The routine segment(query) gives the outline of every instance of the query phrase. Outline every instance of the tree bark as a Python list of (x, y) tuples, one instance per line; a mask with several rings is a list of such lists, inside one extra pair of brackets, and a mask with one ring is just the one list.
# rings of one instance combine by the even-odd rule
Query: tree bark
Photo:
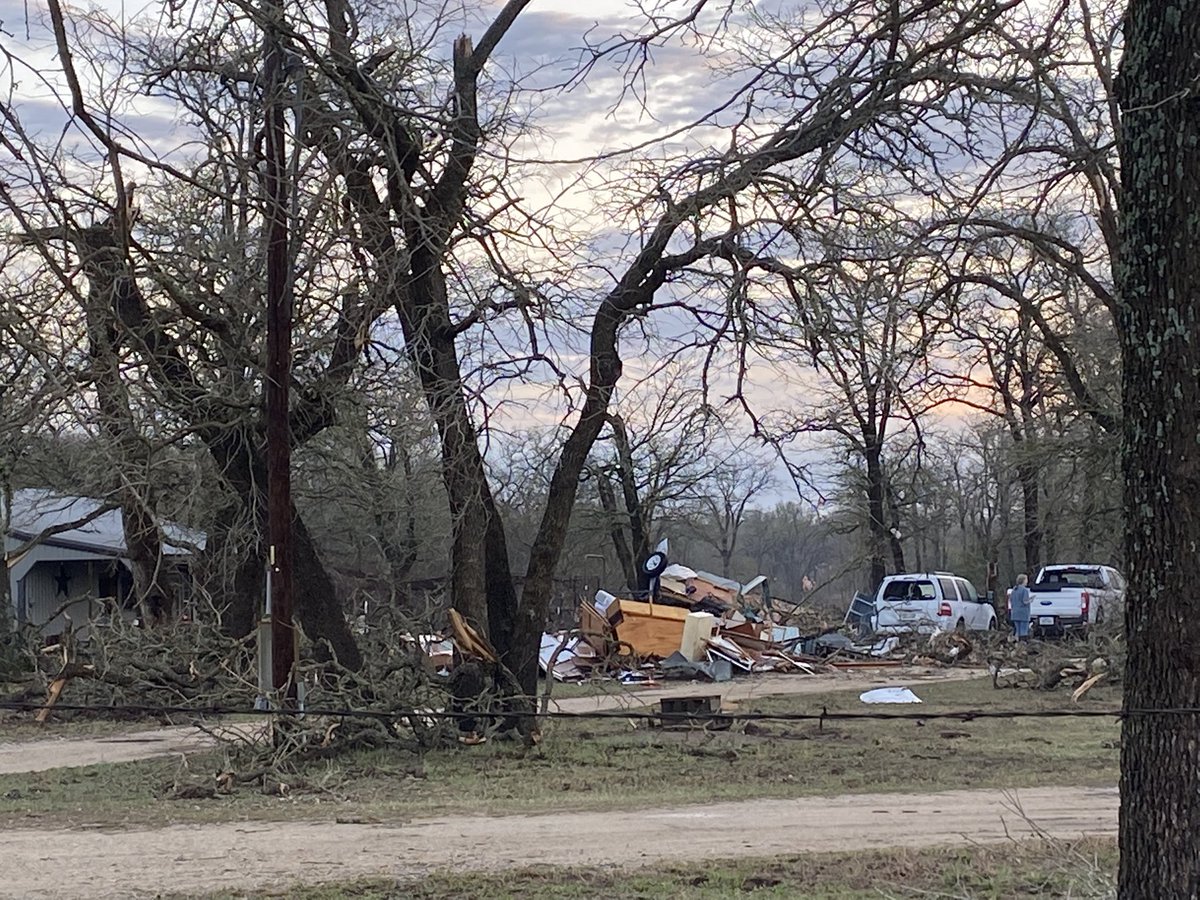
[(885, 519), (885, 491), (881, 453), (881, 448), (873, 444), (868, 444), (864, 453), (867, 481), (866, 490), (868, 505), (868, 520), (870, 583), (871, 590), (877, 588), (887, 573), (887, 548), (889, 544), (889, 536)]
[(886, 487), (890, 524), (887, 529), (887, 534), (893, 562), (895, 567), (894, 571), (902, 573), (907, 571), (904, 549), (899, 529), (900, 518), (898, 497), (889, 483)]
[(634, 555), (627, 540), (623, 523), (625, 517), (617, 505), (615, 492), (606, 472), (601, 471), (596, 474), (597, 495), (607, 520), (609, 534), (619, 564), (625, 580), (625, 586), (630, 590), (636, 590), (638, 579)]
[[(342, 665), (355, 670), (361, 667), (362, 657), (340, 604), (331, 578), (320, 560), (315, 544), (293, 502), (291, 509), (293, 548), (295, 614), (307, 636), (314, 641), (325, 640)], [(226, 482), (252, 513), (258, 535), (265, 535), (267, 467), (261, 439), (247, 428), (229, 428), (206, 438), (206, 443)], [(257, 610), (255, 600), (262, 595), (264, 563), (259, 556), (250, 560), (238, 571), (237, 584), (254, 585), (257, 591), (256, 596), (239, 598), (240, 610), (232, 619), (242, 626), (246, 621), (246, 607)], [(252, 625), (255, 616), (248, 617)]]
[[(439, 434), (442, 457), (442, 469), (452, 520), (451, 575), (451, 596), (454, 607), (484, 635), (490, 635), (487, 550), (491, 497), (475, 428), (465, 398), (441, 259), (445, 246), (434, 245), (419, 219), (409, 223), (408, 243), (417, 245), (412, 255), (410, 280), (395, 308), (427, 402)], [(493, 568), (501, 565), (498, 557), (492, 557)]]
[(1023, 512), (1023, 536), (1025, 568), (1032, 582), (1041, 566), (1041, 556), (1043, 536), (1040, 520), (1039, 485), (1039, 474), (1037, 466), (1031, 463), (1023, 463), (1018, 466), (1018, 479), (1021, 484)]
[(130, 289), (125, 278), (114, 278), (111, 273), (122, 271), (126, 265), (122, 248), (128, 236), (120, 232), (130, 224), (126, 218), (114, 216), (106, 223), (77, 233), (75, 242), (84, 259), (83, 267), (89, 282), (84, 311), (102, 431), (109, 437), (114, 455), (126, 556), (130, 564), (135, 598), (143, 622), (149, 625), (159, 625), (170, 593), (161, 584), (162, 549), (158, 524), (147, 504), (146, 490), (140, 491), (131, 480), (131, 467), (140, 461), (148, 467), (151, 461), (137, 433), (120, 368), (120, 337), (116, 319), (117, 310)]
[(618, 470), (625, 507), (627, 511), (630, 535), (630, 554), (632, 558), (635, 577), (631, 584), (636, 583), (636, 566), (647, 557), (650, 551), (649, 540), (651, 524), (647, 519), (637, 488), (635, 463), (625, 423), (619, 415), (609, 414), (608, 421), (613, 433), (614, 446), (617, 454)]
[(1120, 77), (1122, 182), (1121, 249), (1118, 261), (1118, 320), (1123, 362), (1123, 458), (1126, 555), (1129, 579), (1126, 614), (1128, 648), (1121, 762), (1120, 865), (1118, 893), (1123, 900), (1200, 897), (1200, 721), (1196, 714), (1142, 713), (1153, 709), (1200, 709), (1200, 572), (1195, 549), (1200, 543), (1200, 338), (1200, 118), (1196, 114), (1195, 84), (1200, 83), (1200, 0), (1132, 0), (1124, 23), (1125, 45)]

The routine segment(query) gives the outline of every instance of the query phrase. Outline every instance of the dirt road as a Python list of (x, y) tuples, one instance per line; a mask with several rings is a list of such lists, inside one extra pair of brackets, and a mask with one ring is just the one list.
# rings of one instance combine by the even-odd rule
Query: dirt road
[(223, 889), (273, 888), (366, 876), (415, 877), (434, 869), (493, 870), (530, 865), (643, 865), (659, 859), (679, 860), (889, 847), (916, 847), (971, 842), (994, 842), (1032, 834), (1027, 818), (1048, 835), (1065, 838), (1116, 833), (1118, 798), (1116, 788), (1027, 789), (1009, 795), (996, 791), (960, 791), (921, 795), (889, 794), (726, 803), (658, 809), (631, 814), (623, 811), (494, 817), (459, 817), (413, 821), (396, 825), (309, 823), (236, 823), (130, 831), (11, 829), (0, 834), (0, 857), (4, 862), (0, 898), (119, 898), (151, 896), (159, 892), (199, 893)]
[[(872, 684), (916, 684), (979, 677), (983, 674), (977, 669), (902, 669), (866, 670), (815, 676), (769, 674), (717, 684), (676, 684), (664, 687), (615, 687), (611, 692), (595, 696), (568, 698), (552, 701), (552, 709), (574, 712), (636, 708), (653, 704), (665, 697), (720, 693), (724, 702), (736, 702), (757, 697), (821, 693), (836, 690), (865, 689)], [(212, 738), (191, 726), (178, 726), (103, 737), (50, 739), (0, 744), (0, 774), (15, 774), (98, 764), (124, 762), (194, 752), (212, 746)]]
[[(0, 774), (16, 774), (110, 763), (119, 763), (163, 756), (195, 752), (211, 747), (215, 740), (209, 735), (191, 725), (137, 731), (100, 737), (66, 738), (0, 743)], [(244, 726), (221, 726), (225, 731), (246, 733), (262, 726), (249, 724)]]

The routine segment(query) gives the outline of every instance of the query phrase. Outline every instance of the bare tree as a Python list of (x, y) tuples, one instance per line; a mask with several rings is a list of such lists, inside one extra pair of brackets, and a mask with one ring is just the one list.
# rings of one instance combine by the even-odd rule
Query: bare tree
[[(778, 340), (807, 355), (822, 378), (806, 403), (796, 405), (793, 422), (784, 431), (785, 436), (816, 435), (832, 438), (830, 446), (848, 455), (847, 477), (864, 506), (870, 584), (876, 585), (891, 566), (895, 572), (906, 570), (900, 488), (895, 482), (901, 460), (910, 452), (921, 453), (921, 417), (948, 396), (934, 377), (929, 363), (943, 337), (945, 319), (936, 306), (937, 292), (929, 282), (924, 261), (911, 248), (884, 246), (865, 231), (827, 245), (824, 259), (815, 259), (790, 281), (796, 302), (794, 333), (781, 333)], [(889, 446), (895, 458), (888, 462)]]
[[(926, 32), (934, 8), (925, 3), (897, 9), (864, 2), (830, 10), (826, 19), (764, 20), (756, 34), (770, 35), (778, 63), (745, 62), (754, 85), (730, 148), (657, 166), (637, 182), (646, 192), (626, 214), (638, 237), (616, 267), (586, 317), (587, 369), (575, 400), (576, 414), (561, 444), (518, 604), (509, 565), (507, 541), (488, 482), (458, 349), (466, 334), (510, 311), (536, 323), (552, 314), (542, 295), (513, 274), (513, 244), (500, 225), (518, 208), (496, 181), (481, 210), (468, 203), (485, 133), (480, 115), (481, 79), (495, 50), (528, 4), (506, 2), (477, 41), (458, 39), (452, 49), (451, 103), (430, 110), (425, 139), (418, 142), (411, 127), (412, 105), (395, 86), (365, 72), (367, 57), (356, 45), (350, 8), (344, 2), (329, 2), (327, 51), (297, 38), (293, 49), (314, 65), (342, 100), (332, 109), (353, 110), (355, 133), (372, 147), (369, 160), (384, 171), (378, 183), (361, 176), (366, 159), (329, 140), (321, 145), (332, 167), (340, 165), (361, 254), (370, 259), (376, 282), (387, 286), (442, 442), (444, 477), (454, 515), (453, 592), (455, 605), (485, 626), (528, 691), (536, 678), (536, 649), (580, 474), (608, 418), (609, 404), (622, 373), (620, 335), (629, 323), (651, 311), (667, 284), (690, 284), (714, 300), (742, 283), (739, 273), (754, 270), (761, 248), (754, 245), (772, 226), (736, 210), (741, 197), (751, 198), (771, 173), (786, 173), (795, 187), (791, 217), (820, 193), (820, 174), (828, 158), (869, 144), (877, 159), (880, 137), (911, 131), (929, 102), (907, 105), (917, 83), (942, 91), (940, 66), (962, 43), (986, 29), (1003, 8), (966, 5)], [(450, 291), (458, 246), (476, 221), (492, 223), (479, 237), (510, 295), (459, 310)], [(594, 46), (585, 70), (621, 52), (636, 61), (635, 74), (647, 64), (642, 51), (700, 27), (703, 9), (676, 19), (655, 19), (644, 33)], [(706, 321), (719, 334), (728, 332), (720, 305)], [(716, 9), (710, 28), (718, 37), (728, 20)], [(338, 115), (322, 132), (335, 134), (346, 118)], [(533, 336), (529, 353), (539, 354), (540, 342)], [(863, 32), (861, 21), (879, 23)]]
[(716, 551), (721, 563), (721, 576), (731, 578), (733, 560), (738, 550), (740, 536), (752, 504), (772, 486), (774, 479), (770, 462), (750, 452), (743, 445), (722, 453), (717, 446), (711, 450), (721, 455), (709, 475), (691, 486), (692, 524), (695, 534)]
[(681, 372), (674, 371), (663, 386), (644, 382), (621, 396), (608, 416), (607, 435), (602, 433), (584, 475), (593, 480), (601, 523), (611, 540), (628, 589), (639, 586), (639, 564), (661, 540), (662, 520), (705, 489), (721, 463), (720, 428), (697, 387), (685, 387)]
[[(163, 206), (144, 201), (143, 225), (114, 227), (87, 279), (112, 297), (120, 347), (136, 367), (122, 375), (203, 443), (246, 522), (261, 524), (262, 496), (260, 260), (263, 214), (259, 151), (263, 87), (254, 63), (263, 26), (275, 27), (288, 51), (290, 164), (295, 172), (297, 338), (292, 437), (301, 446), (336, 423), (338, 405), (382, 321), (393, 314), (439, 440), (442, 476), (451, 514), (451, 600), (489, 634), (528, 693), (534, 689), (541, 631), (582, 475), (609, 418), (630, 345), (663, 346), (650, 321), (681, 334), (669, 352), (692, 355), (708, 395), (713, 358), (732, 347), (740, 365), (766, 325), (809, 315), (805, 338), (822, 334), (819, 295), (811, 291), (791, 310), (788, 289), (798, 286), (816, 232), (845, 214), (851, 172), (868, 186), (890, 172), (931, 166), (946, 124), (959, 116), (962, 59), (986, 58), (995, 26), (1018, 3), (858, 0), (776, 12), (717, 4), (654, 3), (634, 31), (590, 36), (563, 89), (615, 74), (614, 110), (653, 99), (640, 90), (658, 48), (696, 47), (715, 74), (713, 108), (636, 148), (585, 161), (576, 199), (592, 200), (587, 178), (604, 183), (600, 208), (622, 240), (576, 266), (588, 246), (552, 203), (542, 209), (520, 197), (523, 178), (548, 171), (554, 161), (523, 159), (517, 149), (532, 109), (495, 57), (528, 10), (528, 0), (494, 6), (473, 40), (450, 10), (422, 4), (396, 9), (347, 0), (326, 0), (321, 10), (289, 9), (286, 21), (264, 21), (256, 8), (215, 2), (181, 23), (169, 12), (161, 37), (145, 38), (92, 18), (119, 56), (117, 91), (98, 99), (70, 76), (70, 109), (104, 158), (104, 207), (119, 221), (128, 202), (126, 166), (145, 167), (148, 190)], [(518, 596), (505, 527), (486, 465), (492, 395), (503, 382), (540, 377), (559, 387), (561, 421), (541, 515)], [(114, 98), (148, 91), (177, 105), (198, 123), (207, 145), (195, 160), (160, 159), (124, 131)], [(357, 652), (303, 519), (297, 518), (298, 608), (305, 627), (353, 665)], [(66, 214), (74, 179), (61, 166), (33, 171), (28, 184), (51, 222), (20, 220), (23, 228), (87, 229), (105, 216)], [(886, 415), (860, 434), (878, 485), (896, 393), (884, 386)], [(67, 34), (61, 9), (52, 4), (63, 65), (87, 42)], [(76, 285), (62, 252), (39, 248), (45, 266), (61, 273), (64, 291)], [(851, 294), (872, 280), (846, 267), (830, 283)], [(883, 487), (871, 499), (877, 535), (887, 506), (899, 508)], [(39, 166), (49, 155), (19, 133), (20, 145)], [(896, 335), (907, 297), (884, 314)], [(11, 193), (3, 199), (18, 217), (27, 198)], [(97, 42), (93, 69), (107, 71)]]

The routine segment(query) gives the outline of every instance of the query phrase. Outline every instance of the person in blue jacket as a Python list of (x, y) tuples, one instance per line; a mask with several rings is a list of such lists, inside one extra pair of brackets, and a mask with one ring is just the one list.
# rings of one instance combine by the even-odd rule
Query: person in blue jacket
[(1016, 580), (1016, 585), (1010, 596), (1010, 618), (1016, 639), (1020, 641), (1028, 641), (1030, 624), (1031, 592), (1027, 585), (1028, 579), (1027, 574), (1019, 574)]

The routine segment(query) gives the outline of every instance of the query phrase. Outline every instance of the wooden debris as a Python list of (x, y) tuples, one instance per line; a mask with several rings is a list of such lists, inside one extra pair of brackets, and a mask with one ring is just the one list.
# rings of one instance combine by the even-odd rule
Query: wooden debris
[(600, 657), (604, 657), (608, 655), (611, 643), (615, 640), (615, 633), (612, 625), (595, 607), (591, 602), (584, 601), (580, 606), (579, 614), (580, 636), (587, 644), (593, 648)]
[(461, 615), (457, 610), (451, 609), (449, 615), (455, 642), (461, 653), (494, 664), (499, 662), (499, 656), (488, 640), (479, 634)]
[(46, 704), (39, 710), (35, 718), (38, 723), (44, 724), (47, 720), (51, 712), (53, 707), (59, 700), (69, 680), (69, 677), (59, 676), (54, 679), (49, 688)]
[(686, 608), (621, 599), (614, 603), (610, 611), (610, 620), (613, 624), (616, 636), (620, 641), (628, 644), (638, 656), (664, 658), (679, 650), (682, 641), (684, 625), (688, 612)]
[(1086, 695), (1090, 689), (1106, 677), (1107, 673), (1102, 671), (1087, 678), (1072, 694), (1072, 701), (1078, 703), (1080, 699)]

